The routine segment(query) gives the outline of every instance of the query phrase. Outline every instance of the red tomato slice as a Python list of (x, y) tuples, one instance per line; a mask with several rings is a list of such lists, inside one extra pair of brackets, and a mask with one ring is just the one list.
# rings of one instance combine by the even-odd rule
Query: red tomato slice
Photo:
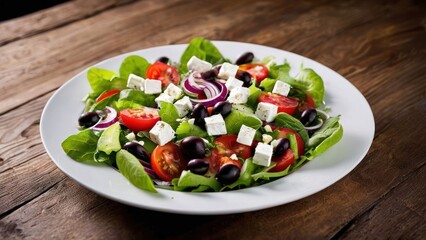
[(210, 165), (210, 172), (216, 173), (223, 164), (227, 162), (234, 161), (236, 162), (230, 162), (232, 163), (240, 167), (241, 167), (241, 163), (239, 161), (228, 158), (232, 155), (235, 154), (239, 157), (246, 159), (252, 156), (252, 150), (250, 146), (247, 146), (236, 142), (237, 135), (225, 135), (215, 139), (214, 142), (216, 149), (211, 149), (211, 154), (208, 158)]
[(293, 134), (295, 135), (297, 144), (298, 151), (298, 155), (301, 156), (304, 154), (304, 144), (303, 140), (299, 134), (295, 131), (291, 129), (287, 128), (277, 128), (275, 129), (280, 131), (280, 132), (277, 137), (278, 138), (287, 138), (287, 135), (288, 133)]
[(171, 83), (178, 85), (180, 78), (179, 74), (176, 69), (164, 63), (160, 62), (155, 62), (155, 63), (149, 66), (146, 73), (146, 78), (150, 79), (154, 79), (162, 81), (162, 87), (166, 87)]
[(105, 99), (119, 93), (121, 91), (119, 90), (112, 90), (108, 91), (101, 95), (96, 99), (96, 103), (97, 103), (103, 100), (104, 99)]
[(306, 92), (306, 98), (304, 99), (299, 99), (299, 105), (297, 109), (297, 110), (300, 114), (304, 111), (308, 109), (313, 109), (315, 108), (315, 104), (313, 99), (310, 94)]
[(170, 181), (174, 178), (178, 178), (181, 174), (183, 170), (185, 170), (187, 163), (182, 156), (181, 149), (175, 144), (170, 142), (162, 146), (157, 146), (153, 151), (151, 155), (151, 165), (154, 171), (161, 180), (166, 181)]
[(141, 108), (133, 109), (125, 109), (121, 111), (120, 111), (119, 115), (121, 119), (121, 123), (131, 130), (135, 132), (150, 130), (156, 123), (156, 122), (160, 120), (160, 117), (157, 109), (156, 109), (145, 107)]
[(258, 98), (259, 102), (264, 102), (273, 104), (277, 106), (278, 106), (278, 112), (284, 112), (291, 115), (294, 113), (298, 105), (298, 101), (296, 99), (289, 97), (282, 96), (277, 94), (275, 94), (268, 92), (262, 92)]
[(272, 161), (276, 162), (276, 164), (273, 168), (268, 171), (272, 172), (278, 172), (282, 171), (286, 169), (292, 164), (295, 162), (294, 154), (292, 150), (291, 149), (287, 149), (285, 153), (281, 156), (272, 158)]
[(244, 64), (239, 66), (239, 70), (248, 72), (253, 78), (255, 78), (258, 84), (268, 76), (268, 69), (265, 65), (261, 64)]

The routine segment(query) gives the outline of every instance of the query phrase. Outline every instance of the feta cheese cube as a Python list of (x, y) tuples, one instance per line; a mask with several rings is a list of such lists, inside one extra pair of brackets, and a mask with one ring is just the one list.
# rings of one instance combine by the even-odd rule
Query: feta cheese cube
[(243, 124), (240, 129), (238, 135), (237, 139), (236, 141), (244, 145), (251, 146), (255, 135), (256, 131), (255, 129), (247, 126)]
[(227, 132), (224, 120), (221, 114), (217, 114), (210, 117), (206, 117), (205, 120), (206, 127), (208, 135), (210, 136), (223, 135), (227, 133)]
[(156, 102), (158, 106), (160, 106), (162, 102), (166, 102), (173, 103), (174, 99), (175, 98), (164, 93), (161, 93), (156, 99), (155, 97), (155, 102)]
[(276, 105), (270, 103), (260, 102), (257, 107), (255, 114), (258, 118), (264, 121), (268, 122), (272, 122), (277, 114), (278, 108)]
[(132, 132), (131, 132), (125, 136), (129, 141), (134, 141), (136, 138), (135, 134)]
[(144, 92), (147, 94), (158, 94), (162, 92), (162, 82), (160, 80), (146, 79), (144, 83)]
[(272, 93), (275, 93), (283, 96), (287, 96), (290, 90), (290, 85), (282, 81), (278, 80), (277, 80), (272, 91)]
[(228, 100), (230, 103), (243, 104), (247, 102), (250, 91), (248, 88), (244, 87), (239, 87), (232, 89), (232, 90), (229, 95)]
[(132, 74), (130, 74), (127, 81), (127, 87), (130, 88), (139, 90), (143, 91), (144, 89), (144, 85), (145, 79), (136, 75)]
[(172, 99), (177, 99), (182, 94), (183, 90), (179, 87), (175, 85), (172, 83), (170, 83), (164, 91), (164, 93), (172, 97), (174, 98)]
[(270, 166), (271, 162), (272, 154), (273, 154), (273, 150), (272, 146), (269, 145), (264, 143), (258, 143), (257, 147), (256, 147), (254, 156), (253, 157), (253, 163), (258, 164), (256, 165), (266, 166), (266, 167)]
[(267, 144), (271, 142), (273, 140), (272, 136), (271, 136), (267, 134), (263, 134), (262, 137), (262, 141)]
[(273, 131), (270, 125), (265, 125), (264, 128), (266, 132), (273, 132)]
[(175, 132), (171, 126), (167, 123), (159, 120), (149, 132), (150, 139), (159, 145), (162, 146), (171, 141), (175, 136)]
[(195, 56), (192, 56), (188, 62), (187, 65), (188, 69), (199, 72), (204, 72), (209, 70), (212, 68), (212, 64), (206, 61), (200, 59)]
[(188, 114), (190, 110), (192, 110), (193, 107), (189, 97), (187, 96), (186, 96), (181, 99), (175, 102), (174, 105), (176, 108), (178, 112), (180, 117), (182, 117)]
[(238, 70), (238, 66), (236, 65), (225, 62), (221, 66), (218, 75), (219, 78), (223, 79), (227, 79), (230, 77), (235, 77)]
[(277, 140), (273, 140), (270, 145), (274, 148), (278, 145), (279, 141)]
[(229, 77), (226, 82), (225, 84), (229, 91), (230, 91), (235, 88), (240, 87), (242, 87), (244, 83), (240, 80), (234, 77)]
[(238, 158), (236, 154), (233, 154), (229, 157), (234, 160), (238, 160)]

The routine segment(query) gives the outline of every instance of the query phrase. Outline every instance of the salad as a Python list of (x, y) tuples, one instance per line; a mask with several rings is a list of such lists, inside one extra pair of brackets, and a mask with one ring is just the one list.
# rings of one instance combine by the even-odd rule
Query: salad
[(195, 38), (189, 43), (178, 64), (165, 57), (160, 57), (152, 63), (140, 56), (132, 55), (125, 58), (117, 72), (94, 67), (88, 70), (87, 78), (92, 91), (84, 98), (85, 107), (78, 120), (79, 132), (66, 138), (62, 143), (63, 150), (70, 158), (83, 163), (108, 165), (115, 168), (135, 186), (147, 191), (156, 192), (158, 187), (179, 191), (225, 191), (261, 185), (290, 174), (338, 142), (343, 137), (343, 129), (338, 116), (329, 116), (324, 101), (325, 88), (322, 78), (312, 69), (302, 67), (296, 76), (291, 76), (289, 62), (277, 63), (272, 56), (260, 60), (251, 52), (241, 53), (235, 62), (228, 59), (207, 39)]

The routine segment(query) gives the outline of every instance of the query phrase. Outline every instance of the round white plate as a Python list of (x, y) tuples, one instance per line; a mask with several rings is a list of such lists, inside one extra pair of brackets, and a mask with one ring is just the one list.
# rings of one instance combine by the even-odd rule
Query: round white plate
[[(225, 214), (252, 211), (284, 204), (303, 198), (318, 192), (336, 182), (350, 172), (366, 155), (373, 139), (375, 127), (373, 115), (369, 105), (361, 93), (347, 80), (337, 73), (317, 62), (296, 54), (273, 48), (254, 44), (223, 41), (214, 41), (214, 43), (225, 57), (234, 60), (247, 51), (251, 51), (259, 59), (273, 55), (279, 64), (286, 59), (292, 67), (292, 73), (296, 73), (302, 64), (306, 67), (314, 69), (324, 80), (326, 88), (325, 102), (332, 108), (331, 116), (341, 114), (341, 123), (344, 129), (344, 134), (342, 140), (323, 154), (288, 176), (261, 186), (227, 192), (199, 193), (178, 192), (169, 190), (158, 189), (159, 193), (151, 193), (138, 189), (117, 171), (109, 167), (91, 166), (74, 161), (63, 152), (61, 144), (69, 135), (77, 133), (77, 120), (84, 106), (81, 100), (90, 90), (86, 77), (87, 69), (78, 74), (57, 90), (45, 106), (41, 119), (40, 128), (42, 140), (47, 152), (55, 164), (67, 175), (89, 189), (105, 197), (133, 206), (160, 211), (189, 214)], [(144, 57), (151, 63), (161, 56), (166, 56), (178, 62), (187, 44), (156, 47), (124, 54), (104, 61), (94, 66), (112, 70), (117, 72), (121, 63), (126, 56), (136, 54)]]

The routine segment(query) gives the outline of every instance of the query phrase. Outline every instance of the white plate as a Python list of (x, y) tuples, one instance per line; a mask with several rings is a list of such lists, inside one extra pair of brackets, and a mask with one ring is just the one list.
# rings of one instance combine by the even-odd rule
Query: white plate
[[(372, 112), (369, 105), (364, 97), (350, 82), (334, 71), (314, 61), (296, 54), (273, 48), (254, 44), (223, 41), (215, 41), (214, 43), (225, 57), (235, 60), (243, 53), (249, 51), (253, 52), (256, 57), (261, 59), (271, 55), (276, 56), (278, 63), (287, 59), (296, 73), (302, 63), (307, 67), (314, 69), (324, 80), (326, 88), (325, 102), (332, 108), (331, 115), (341, 114), (341, 120), (344, 130), (344, 134), (342, 140), (323, 154), (288, 176), (264, 185), (235, 191), (212, 193), (190, 193), (159, 189), (159, 193), (149, 193), (135, 187), (131, 184), (117, 171), (109, 167), (92, 166), (76, 162), (68, 157), (61, 148), (61, 142), (70, 135), (79, 132), (76, 128), (78, 117), (84, 106), (81, 100), (90, 90), (86, 77), (87, 70), (78, 74), (61, 87), (50, 99), (46, 105), (41, 118), (40, 128), (42, 140), (47, 152), (55, 164), (67, 175), (89, 189), (105, 197), (127, 204), (138, 207), (160, 211), (189, 214), (224, 214), (244, 212), (267, 208), (284, 204), (303, 198), (318, 192), (336, 182), (354, 169), (367, 153), (373, 139), (375, 126)], [(125, 54), (103, 61), (95, 66), (117, 71), (125, 56), (136, 54), (144, 57), (151, 63), (161, 56), (167, 56), (177, 62), (187, 45), (169, 45), (141, 50)]]

